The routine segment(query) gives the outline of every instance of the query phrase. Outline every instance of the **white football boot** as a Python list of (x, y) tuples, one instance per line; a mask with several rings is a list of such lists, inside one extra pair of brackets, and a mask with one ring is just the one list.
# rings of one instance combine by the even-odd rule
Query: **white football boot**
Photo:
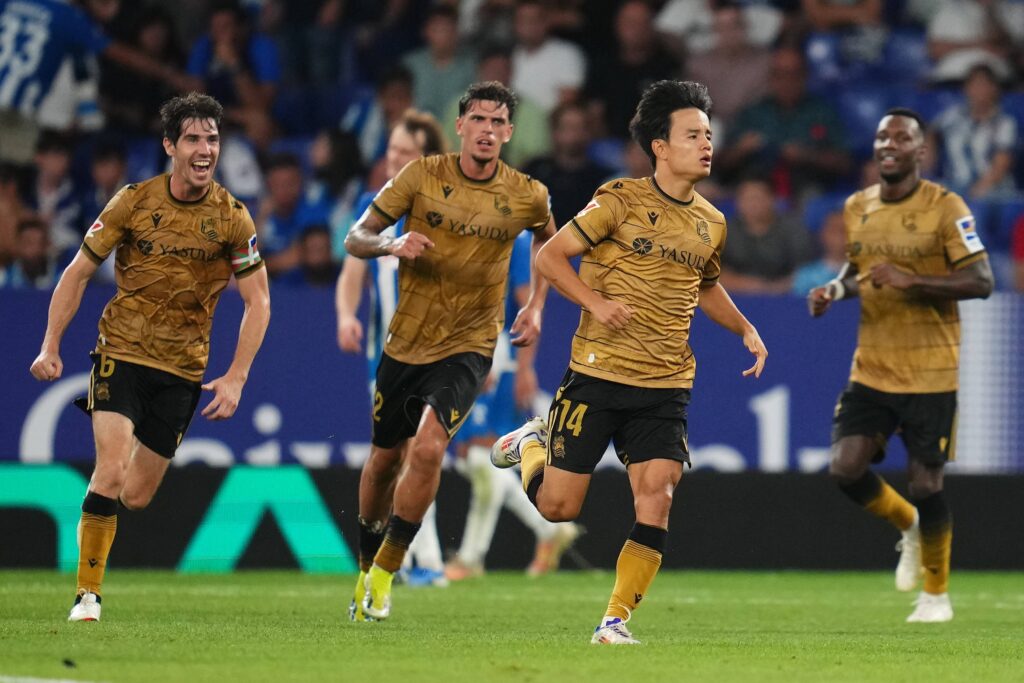
[(895, 574), (895, 585), (897, 590), (903, 592), (910, 592), (916, 588), (924, 573), (921, 556), (921, 539), (918, 514), (915, 509), (914, 520), (911, 526), (902, 532), (902, 539), (896, 544), (896, 550), (901, 553)]
[(942, 623), (951, 621), (954, 615), (948, 593), (936, 594), (927, 593), (922, 591), (915, 603), (915, 610), (906, 618), (906, 623)]
[(541, 417), (533, 417), (519, 428), (499, 438), (492, 447), (490, 456), (491, 462), (494, 466), (503, 469), (511, 467), (521, 462), (521, 451), (522, 445), (531, 441), (536, 441), (546, 446), (547, 438), (547, 426), (546, 419)]
[(606, 617), (602, 622), (595, 630), (591, 640), (591, 644), (631, 645), (640, 644), (640, 641), (636, 640), (626, 626), (626, 622), (617, 617)]
[(101, 598), (96, 594), (89, 592), (84, 589), (80, 589), (79, 594), (74, 605), (69, 614), (68, 621), (99, 621), (101, 612)]

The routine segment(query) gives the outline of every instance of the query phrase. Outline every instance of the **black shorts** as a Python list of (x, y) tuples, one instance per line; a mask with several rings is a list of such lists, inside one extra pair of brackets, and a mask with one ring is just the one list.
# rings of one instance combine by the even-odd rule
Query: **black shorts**
[(94, 363), (90, 374), (89, 395), (76, 400), (74, 404), (90, 414), (95, 410), (115, 412), (128, 417), (134, 425), (134, 436), (145, 446), (161, 456), (171, 459), (187, 430), (201, 395), (201, 383), (188, 380), (165, 371), (109, 357), (103, 354), (91, 354)]
[(551, 405), (548, 418), (549, 435), (547, 464), (560, 469), (581, 474), (591, 474), (612, 440), (618, 457), (625, 465), (657, 459), (668, 459), (690, 464), (687, 437), (687, 410), (690, 399), (690, 389), (634, 387), (588, 376), (569, 369), (566, 373)]
[(469, 414), (490, 372), (491, 359), (475, 352), (462, 352), (434, 362), (421, 365), (402, 363), (383, 353), (377, 371), (373, 409), (372, 444), (381, 448), (392, 448), (415, 434), (425, 405), (432, 406), (451, 439)]
[(885, 447), (889, 438), (898, 430), (906, 447), (909, 457), (925, 465), (936, 466), (954, 459), (957, 415), (957, 391), (913, 394), (883, 392), (852, 381), (840, 396), (835, 410), (832, 433), (832, 444), (847, 436), (866, 436), (875, 438), (880, 448), (872, 462), (880, 462), (885, 456)]

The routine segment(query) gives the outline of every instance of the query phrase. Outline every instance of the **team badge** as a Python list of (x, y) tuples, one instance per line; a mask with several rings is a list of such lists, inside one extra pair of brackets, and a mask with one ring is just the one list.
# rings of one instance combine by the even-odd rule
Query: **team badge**
[(95, 385), (94, 394), (95, 400), (104, 401), (110, 400), (110, 395), (109, 384), (106, 382), (102, 382)]
[(495, 196), (494, 201), (494, 208), (500, 212), (504, 216), (508, 216), (513, 212), (509, 205), (509, 196), (505, 194)]
[(88, 230), (85, 239), (92, 237), (96, 233), (104, 228), (104, 224), (100, 220), (96, 220)]
[(565, 458), (565, 451), (564, 436), (558, 434), (552, 442), (552, 455), (556, 458)]
[(578, 212), (577, 217), (582, 217), (593, 210), (601, 207), (596, 199), (592, 199), (582, 210)]
[(209, 241), (218, 241), (218, 236), (215, 227), (216, 222), (214, 218), (203, 218), (200, 224), (200, 231)]
[(916, 214), (912, 213), (908, 213), (901, 216), (901, 220), (903, 228), (911, 232), (915, 231), (917, 229), (916, 222)]
[(709, 232), (709, 227), (707, 221), (703, 219), (699, 219), (696, 224), (697, 233), (704, 244), (710, 244), (711, 240)]

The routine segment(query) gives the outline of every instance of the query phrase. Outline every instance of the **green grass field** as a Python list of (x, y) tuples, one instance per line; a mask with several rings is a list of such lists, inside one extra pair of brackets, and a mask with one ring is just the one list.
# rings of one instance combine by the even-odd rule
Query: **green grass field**
[(614, 576), (608, 572), (570, 572), (537, 580), (500, 572), (444, 589), (395, 587), (393, 617), (383, 623), (353, 624), (344, 618), (353, 579), (282, 572), (245, 572), (231, 575), (183, 576), (168, 572), (114, 570), (106, 581), (103, 622), (70, 624), (65, 621), (74, 577), (41, 571), (0, 571), (0, 680), (23, 677), (101, 681), (389, 681), (631, 681), (875, 681), (980, 682), (1024, 680), (1024, 575), (957, 572), (951, 589), (957, 618), (948, 625), (905, 625), (913, 596), (893, 591), (890, 573), (801, 573), (666, 572), (658, 576), (647, 601), (630, 622), (641, 647), (591, 647), (589, 637), (607, 599)]

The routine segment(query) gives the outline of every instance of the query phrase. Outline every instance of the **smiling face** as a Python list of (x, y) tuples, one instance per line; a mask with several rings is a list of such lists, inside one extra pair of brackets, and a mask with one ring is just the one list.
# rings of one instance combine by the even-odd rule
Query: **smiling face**
[(696, 108), (678, 109), (672, 113), (668, 140), (657, 139), (652, 142), (652, 148), (655, 154), (657, 167), (665, 169), (669, 174), (692, 182), (696, 182), (710, 175), (713, 152), (710, 123), (707, 114)]
[(165, 137), (163, 143), (166, 154), (172, 158), (172, 180), (183, 185), (187, 196), (191, 197), (204, 194), (210, 185), (219, 155), (220, 139), (217, 124), (213, 119), (187, 119), (182, 122), (181, 130), (178, 139), (173, 142)]
[(874, 141), (874, 156), (881, 177), (887, 184), (894, 184), (905, 178), (910, 174), (917, 173), (924, 154), (924, 136), (916, 120), (908, 116), (891, 115), (881, 118)]
[(511, 139), (513, 128), (510, 118), (508, 108), (505, 104), (489, 100), (473, 100), (468, 103), (465, 114), (456, 120), (456, 131), (461, 139), (461, 153), (479, 164), (484, 165), (499, 158), (501, 146)]

